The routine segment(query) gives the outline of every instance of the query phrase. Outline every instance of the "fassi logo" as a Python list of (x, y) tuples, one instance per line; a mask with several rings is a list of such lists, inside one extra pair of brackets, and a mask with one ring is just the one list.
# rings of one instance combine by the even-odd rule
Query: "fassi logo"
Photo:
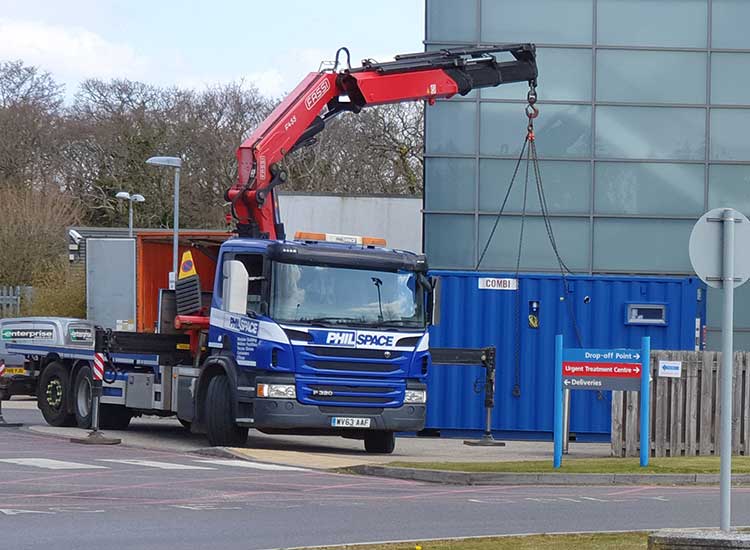
[(305, 105), (307, 110), (311, 110), (320, 100), (330, 88), (330, 84), (328, 80), (323, 80), (313, 91), (309, 93), (305, 100)]

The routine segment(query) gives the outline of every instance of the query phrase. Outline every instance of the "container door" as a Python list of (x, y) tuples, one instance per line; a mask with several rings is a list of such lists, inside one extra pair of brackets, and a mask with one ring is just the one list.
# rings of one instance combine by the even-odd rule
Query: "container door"
[(86, 244), (87, 319), (100, 326), (113, 329), (134, 328), (136, 311), (135, 239), (98, 239), (88, 238)]

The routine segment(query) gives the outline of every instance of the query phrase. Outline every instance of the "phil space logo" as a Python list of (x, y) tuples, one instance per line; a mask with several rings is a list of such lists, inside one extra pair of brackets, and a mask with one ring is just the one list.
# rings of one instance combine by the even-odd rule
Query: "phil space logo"
[(326, 344), (331, 345), (355, 347), (356, 343), (356, 333), (353, 331), (329, 331), (326, 336)]
[(259, 328), (259, 322), (251, 320), (245, 317), (236, 317), (232, 316), (229, 320), (229, 328), (252, 336), (257, 336)]

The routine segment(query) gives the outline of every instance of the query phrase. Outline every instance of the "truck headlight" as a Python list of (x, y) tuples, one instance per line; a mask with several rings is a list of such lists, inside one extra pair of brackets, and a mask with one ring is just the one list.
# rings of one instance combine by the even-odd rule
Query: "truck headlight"
[(426, 390), (410, 390), (406, 389), (404, 401), (406, 403), (418, 404), (422, 404), (426, 403)]
[(271, 384), (257, 384), (256, 391), (257, 397), (267, 398), (296, 399), (296, 390), (295, 385)]

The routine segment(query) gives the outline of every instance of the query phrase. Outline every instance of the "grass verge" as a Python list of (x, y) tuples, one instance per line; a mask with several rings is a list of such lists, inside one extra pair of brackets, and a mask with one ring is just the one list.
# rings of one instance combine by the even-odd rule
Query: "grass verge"
[(426, 541), (418, 543), (401, 543), (366, 545), (350, 545), (324, 548), (340, 550), (346, 549), (355, 550), (420, 550), (477, 550), (530, 550), (545, 549), (566, 550), (590, 550), (597, 549), (638, 550), (647, 548), (647, 534), (642, 532), (626, 533), (577, 534), (569, 535), (542, 535), (476, 538), (468, 539)]
[[(564, 458), (561, 468), (554, 470), (551, 457), (546, 461), (488, 462), (392, 462), (386, 466), (423, 469), (468, 472), (473, 473), (569, 473), (636, 474), (718, 474), (720, 470), (720, 458), (715, 456), (709, 457), (686, 457), (650, 458), (648, 467), (640, 468), (638, 458), (600, 458), (586, 459)], [(732, 460), (732, 472), (738, 474), (750, 474), (750, 456), (735, 456)]]

